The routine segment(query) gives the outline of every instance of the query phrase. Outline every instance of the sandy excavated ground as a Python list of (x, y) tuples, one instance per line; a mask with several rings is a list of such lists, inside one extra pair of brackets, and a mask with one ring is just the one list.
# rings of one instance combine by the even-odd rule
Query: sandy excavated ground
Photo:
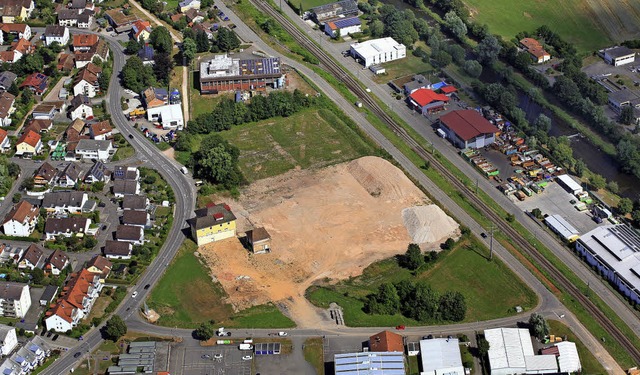
[(272, 237), (272, 253), (251, 255), (235, 238), (204, 246), (199, 250), (229, 295), (229, 301), (237, 309), (273, 301), (288, 312), (300, 327), (320, 327), (326, 324), (316, 309), (304, 297), (305, 290), (316, 280), (327, 278), (338, 280), (358, 275), (371, 263), (404, 252), (412, 240), (424, 241), (422, 248), (437, 248), (446, 238), (458, 235), (458, 225), (435, 205), (430, 205), (428, 199), (401, 171), (385, 160), (375, 157), (365, 157), (351, 162), (313, 171), (291, 171), (279, 176), (258, 181), (245, 190), (238, 201), (227, 201), (238, 218), (238, 234), (255, 227), (264, 226)]

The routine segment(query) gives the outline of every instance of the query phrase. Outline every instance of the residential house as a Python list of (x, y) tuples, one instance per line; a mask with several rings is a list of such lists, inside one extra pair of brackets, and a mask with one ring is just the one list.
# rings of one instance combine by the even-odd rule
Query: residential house
[(31, 305), (31, 300), (29, 286), (25, 284), (9, 282), (0, 282), (0, 315), (12, 318), (23, 318)]
[(147, 110), (151, 108), (164, 106), (169, 104), (169, 96), (167, 90), (163, 88), (156, 88), (150, 87), (142, 92), (141, 98), (143, 99), (143, 103)]
[(201, 8), (201, 4), (200, 0), (184, 0), (180, 2), (179, 3), (179, 9), (181, 13), (185, 13), (186, 11), (190, 9), (194, 9), (198, 10)]
[(80, 119), (76, 119), (68, 127), (65, 132), (65, 139), (69, 142), (76, 142), (82, 139), (88, 139), (88, 136), (84, 136), (85, 130), (85, 122)]
[(132, 180), (114, 180), (113, 190), (112, 188), (113, 193), (116, 198), (122, 198), (127, 195), (138, 195), (140, 192), (140, 186), (138, 181)]
[(149, 214), (145, 211), (135, 210), (124, 210), (122, 218), (122, 224), (143, 227), (141, 228), (146, 228), (150, 227), (150, 218)]
[(60, 274), (70, 263), (67, 254), (60, 250), (55, 250), (48, 258), (44, 269), (51, 274), (56, 276)]
[(140, 176), (139, 170), (135, 167), (119, 166), (115, 166), (112, 179), (115, 181), (120, 180), (129, 180), (138, 181)]
[(139, 210), (146, 211), (149, 204), (149, 200), (146, 196), (140, 195), (124, 195), (122, 205), (123, 210)]
[(236, 218), (228, 205), (223, 203), (215, 205), (213, 204), (195, 211), (196, 217), (188, 220), (191, 230), (192, 235), (198, 245), (203, 245), (212, 242), (236, 236)]
[(136, 226), (122, 225), (118, 225), (115, 235), (115, 240), (120, 241), (129, 242), (135, 245), (143, 245), (144, 241), (144, 232), (143, 228)]
[(15, 327), (9, 326), (4, 324), (0, 324), (0, 354), (3, 356), (7, 356), (17, 347), (18, 343), (17, 338), (16, 331)]
[(92, 34), (86, 34), (74, 34), (72, 40), (72, 48), (74, 52), (87, 52), (96, 46), (99, 40), (98, 35)]
[(32, 270), (36, 268), (42, 268), (45, 260), (44, 255), (43, 248), (36, 244), (31, 244), (27, 249), (23, 255), (22, 259), (19, 261), (18, 266), (19, 269), (28, 269)]
[(98, 59), (103, 62), (107, 61), (109, 54), (109, 48), (107, 44), (104, 40), (100, 39), (96, 45), (87, 52), (77, 52), (74, 56), (76, 68), (82, 68), (96, 59)]
[(249, 231), (246, 233), (247, 241), (251, 249), (255, 253), (267, 253), (271, 251), (271, 237), (264, 227), (260, 227)]
[[(93, 2), (89, 2), (86, 0), (72, 0), (72, 1), (69, 7), (71, 9), (83, 10), (84, 9), (94, 10), (95, 6)], [(99, 2), (101, 1), (96, 1)]]
[(113, 266), (112, 262), (106, 258), (100, 255), (96, 255), (88, 262), (85, 268), (91, 273), (99, 275), (100, 279), (102, 283), (106, 280), (110, 273)]
[(0, 129), (0, 153), (4, 153), (8, 152), (11, 148), (11, 142), (8, 136), (8, 134), (6, 130), (2, 129)]
[(16, 146), (16, 156), (29, 157), (41, 153), (42, 147), (41, 136), (37, 133), (31, 130), (27, 130), (18, 140)]
[(105, 120), (97, 123), (91, 124), (89, 127), (89, 131), (91, 139), (98, 140), (106, 140), (111, 137), (113, 133), (113, 129), (110, 124), (109, 120)]
[(211, 23), (207, 22), (201, 22), (193, 25), (192, 29), (197, 33), (200, 32), (204, 32), (209, 40), (212, 40), (214, 36)]
[(0, 63), (7, 63), (11, 64), (17, 62), (23, 55), (18, 51), (12, 50), (11, 49), (4, 51), (0, 51)]
[(89, 201), (87, 193), (76, 191), (58, 191), (54, 192), (45, 193), (43, 199), (42, 208), (45, 208), (48, 212), (77, 214), (82, 212), (82, 209)]
[(29, 121), (29, 122), (26, 126), (26, 128), (38, 133), (42, 133), (47, 132), (51, 129), (53, 125), (53, 121), (52, 121), (48, 119), (33, 119)]
[(538, 64), (543, 63), (550, 60), (551, 56), (543, 47), (541, 43), (535, 39), (531, 38), (525, 38), (520, 41), (520, 46), (530, 54), (533, 61)]
[(26, 20), (31, 17), (32, 12), (35, 8), (34, 0), (0, 0), (0, 9), (1, 21), (4, 23), (14, 23), (18, 17), (21, 20)]
[(99, 140), (81, 139), (76, 146), (75, 153), (83, 159), (91, 159), (103, 161), (107, 161), (109, 158), (115, 151), (110, 140)]
[(60, 288), (56, 285), (46, 285), (45, 290), (40, 298), (39, 302), (41, 306), (47, 306), (51, 303), (52, 303), (57, 294)]
[(107, 240), (104, 247), (103, 252), (105, 256), (109, 259), (125, 259), (123, 260), (131, 259), (132, 253), (132, 243), (119, 241)]
[(76, 95), (71, 101), (69, 109), (69, 116), (72, 120), (81, 119), (85, 120), (89, 120), (93, 119), (93, 109), (89, 97), (85, 95)]
[(60, 72), (61, 71), (65, 73), (68, 73), (72, 71), (75, 65), (75, 59), (73, 54), (65, 53), (61, 53), (58, 59), (57, 68)]
[(12, 121), (11, 116), (15, 111), (16, 109), (14, 105), (15, 101), (15, 96), (7, 92), (2, 92), (0, 95), (0, 126), (4, 127), (5, 126), (10, 126)]
[(28, 24), (6, 23), (0, 25), (0, 30), (4, 33), (9, 35), (13, 38), (9, 41), (16, 41), (22, 39), (30, 40), (32, 35), (31, 29)]
[(27, 77), (20, 86), (20, 88), (27, 88), (33, 91), (36, 95), (40, 96), (47, 90), (48, 86), (48, 79), (49, 77), (41, 73), (33, 73)]
[(203, 21), (205, 16), (207, 14), (196, 9), (190, 9), (183, 13), (185, 14), (186, 20), (189, 25)]
[(450, 98), (443, 94), (439, 94), (430, 89), (420, 88), (411, 93), (408, 98), (409, 104), (416, 110), (425, 115), (437, 112), (446, 109), (446, 105), (450, 100)]
[(138, 52), (138, 56), (142, 61), (144, 65), (151, 65), (155, 64), (154, 55), (155, 54), (154, 50), (152, 46), (148, 44), (145, 44)]
[(45, 223), (45, 234), (46, 240), (52, 240), (59, 236), (69, 237), (76, 236), (84, 236), (87, 232), (91, 224), (91, 220), (87, 218), (78, 216), (71, 216), (64, 218), (48, 218)]
[(29, 41), (26, 39), (22, 38), (12, 43), (11, 44), (11, 50), (19, 52), (22, 56), (26, 55), (31, 54), (35, 52), (35, 46)]
[(86, 268), (71, 275), (69, 280), (63, 289), (58, 299), (53, 307), (45, 313), (45, 324), (47, 330), (53, 330), (57, 332), (65, 332), (72, 329), (89, 313), (94, 303), (103, 287), (99, 275), (89, 272)]
[(86, 183), (105, 182), (109, 182), (110, 176), (107, 169), (105, 164), (101, 161), (97, 160), (89, 170), (85, 176), (84, 180)]
[(12, 84), (16, 82), (17, 78), (16, 74), (10, 71), (2, 71), (4, 72), (0, 72), (0, 90), (6, 91), (10, 88)]
[(4, 234), (8, 236), (25, 237), (30, 236), (33, 232), (37, 223), (39, 215), (39, 207), (32, 205), (26, 201), (22, 200), (13, 207), (4, 218), (3, 225)]
[(83, 29), (90, 29), (93, 23), (94, 19), (94, 11), (87, 9), (82, 10), (72, 9), (63, 9), (58, 12), (58, 24), (61, 26), (75, 27)]
[(332, 20), (330, 20), (324, 23), (324, 32), (332, 38), (337, 38), (347, 36), (350, 34), (361, 33), (361, 23), (360, 19), (356, 16), (352, 17), (346, 18), (339, 18)]
[(318, 6), (310, 9), (311, 18), (316, 22), (320, 24), (327, 20), (331, 19), (356, 16), (358, 15), (357, 1), (353, 0), (345, 0)]
[(150, 22), (143, 20), (139, 19), (133, 23), (131, 33), (131, 37), (138, 42), (142, 42), (148, 40), (151, 32), (151, 26)]
[(36, 172), (34, 176), (34, 186), (47, 186), (54, 182), (54, 180), (57, 175), (57, 170), (52, 165), (47, 162), (43, 162)]
[[(36, 336), (27, 342), (8, 358), (4, 360), (0, 366), (0, 371), (5, 375), (24, 375), (29, 374), (35, 370), (44, 363), (47, 357), (49, 357), (51, 352), (46, 343), (40, 338), (40, 337)], [(24, 328), (26, 332), (36, 333), (34, 331), (30, 331), (29, 328)], [(19, 323), (19, 325), (24, 325), (23, 323)]]
[(102, 72), (101, 68), (90, 62), (89, 62), (77, 73), (74, 79), (73, 86), (74, 95), (84, 95), (92, 98), (96, 96), (100, 91), (99, 78)]
[(69, 42), (70, 36), (69, 29), (64, 26), (59, 26), (51, 25), (46, 27), (44, 35), (45, 41), (45, 45), (49, 46), (56, 41), (60, 46), (65, 47)]
[(83, 172), (80, 165), (75, 162), (71, 162), (58, 172), (56, 179), (56, 184), (61, 187), (67, 187), (74, 188), (78, 182), (82, 181), (83, 176)]
[(49, 102), (45, 102), (37, 105), (32, 111), (32, 115), (34, 119), (43, 120), (51, 120), (55, 117), (57, 110), (57, 106)]

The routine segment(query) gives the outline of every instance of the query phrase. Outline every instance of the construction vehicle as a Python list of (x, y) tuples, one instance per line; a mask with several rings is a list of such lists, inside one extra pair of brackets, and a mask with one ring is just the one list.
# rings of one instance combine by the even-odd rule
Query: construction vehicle
[(128, 113), (129, 120), (134, 120), (138, 117), (140, 116), (144, 116), (146, 114), (146, 110), (145, 110), (141, 108), (137, 108)]

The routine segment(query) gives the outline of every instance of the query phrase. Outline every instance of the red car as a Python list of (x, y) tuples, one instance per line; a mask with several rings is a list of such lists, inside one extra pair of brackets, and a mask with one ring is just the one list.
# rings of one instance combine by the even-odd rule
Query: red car
[(397, 330), (405, 330), (406, 326), (405, 328), (405, 325), (399, 325), (394, 328)]

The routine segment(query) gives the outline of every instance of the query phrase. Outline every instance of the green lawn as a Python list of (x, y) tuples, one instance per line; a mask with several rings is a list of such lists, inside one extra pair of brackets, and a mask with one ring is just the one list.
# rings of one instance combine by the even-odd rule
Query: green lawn
[(293, 0), (289, 0), (290, 3), (297, 8), (301, 6), (304, 11), (307, 11), (312, 8), (315, 7), (322, 5), (328, 4), (334, 2), (333, 0), (298, 0), (300, 1)]
[(545, 1), (479, 0), (464, 0), (470, 9), (474, 19), (483, 24), (487, 24), (491, 32), (502, 36), (506, 39), (513, 39), (518, 32), (527, 31), (531, 32), (541, 25), (546, 24), (564, 39), (572, 43), (582, 52), (589, 52), (603, 47), (612, 43), (604, 29), (600, 27), (595, 17), (590, 12), (589, 5), (583, 0)]
[(255, 123), (241, 125), (220, 133), (226, 139), (240, 149), (240, 168), (249, 182), (281, 174), (298, 166), (302, 168), (320, 167), (353, 159), (373, 153), (372, 148), (357, 134), (353, 131), (337, 116), (328, 109), (309, 109), (286, 118), (275, 118)]
[(196, 257), (193, 252), (197, 250), (196, 244), (189, 240), (184, 242), (178, 254), (171, 264), (167, 271), (152, 292), (148, 301), (150, 307), (161, 315), (158, 325), (173, 326), (187, 328), (194, 328), (201, 322), (212, 320), (229, 327), (257, 328), (285, 328), (294, 326), (293, 322), (281, 314), (279, 310), (273, 305), (266, 305), (258, 306), (235, 313), (230, 305), (222, 301), (226, 294), (220, 284), (212, 281), (209, 271)]
[(323, 339), (319, 337), (313, 337), (306, 339), (303, 345), (303, 352), (305, 360), (311, 364), (314, 368), (316, 372), (316, 375), (324, 375), (324, 367), (323, 344)]
[(408, 53), (406, 58), (382, 64), (386, 71), (384, 74), (378, 75), (374, 78), (377, 83), (382, 83), (397, 79), (397, 78), (417, 74), (423, 74), (435, 71), (433, 67), (428, 63), (423, 62), (422, 59)]
[(566, 336), (568, 341), (575, 342), (576, 344), (582, 367), (582, 373), (587, 375), (606, 374), (607, 372), (598, 360), (593, 355), (589, 349), (580, 341), (576, 337), (570, 329), (560, 321), (552, 320), (548, 321), (550, 328), (550, 334), (563, 337)]
[(466, 297), (467, 311), (465, 322), (493, 319), (513, 315), (515, 306), (519, 305), (526, 309), (534, 307), (537, 303), (536, 295), (522, 282), (499, 260), (488, 261), (486, 251), (476, 250), (480, 246), (476, 243), (466, 241), (451, 252), (443, 253), (436, 262), (425, 266), (414, 275), (406, 269), (400, 268), (394, 258), (375, 263), (366, 268), (361, 276), (327, 287), (312, 287), (307, 292), (308, 299), (317, 306), (325, 308), (332, 302), (338, 303), (343, 309), (345, 321), (350, 326), (392, 326), (400, 324), (411, 325), (420, 325), (422, 324), (399, 314), (393, 315), (370, 315), (362, 311), (364, 298), (384, 282), (396, 282), (407, 279), (419, 279), (427, 281), (434, 289), (441, 293), (450, 290), (459, 291)]

